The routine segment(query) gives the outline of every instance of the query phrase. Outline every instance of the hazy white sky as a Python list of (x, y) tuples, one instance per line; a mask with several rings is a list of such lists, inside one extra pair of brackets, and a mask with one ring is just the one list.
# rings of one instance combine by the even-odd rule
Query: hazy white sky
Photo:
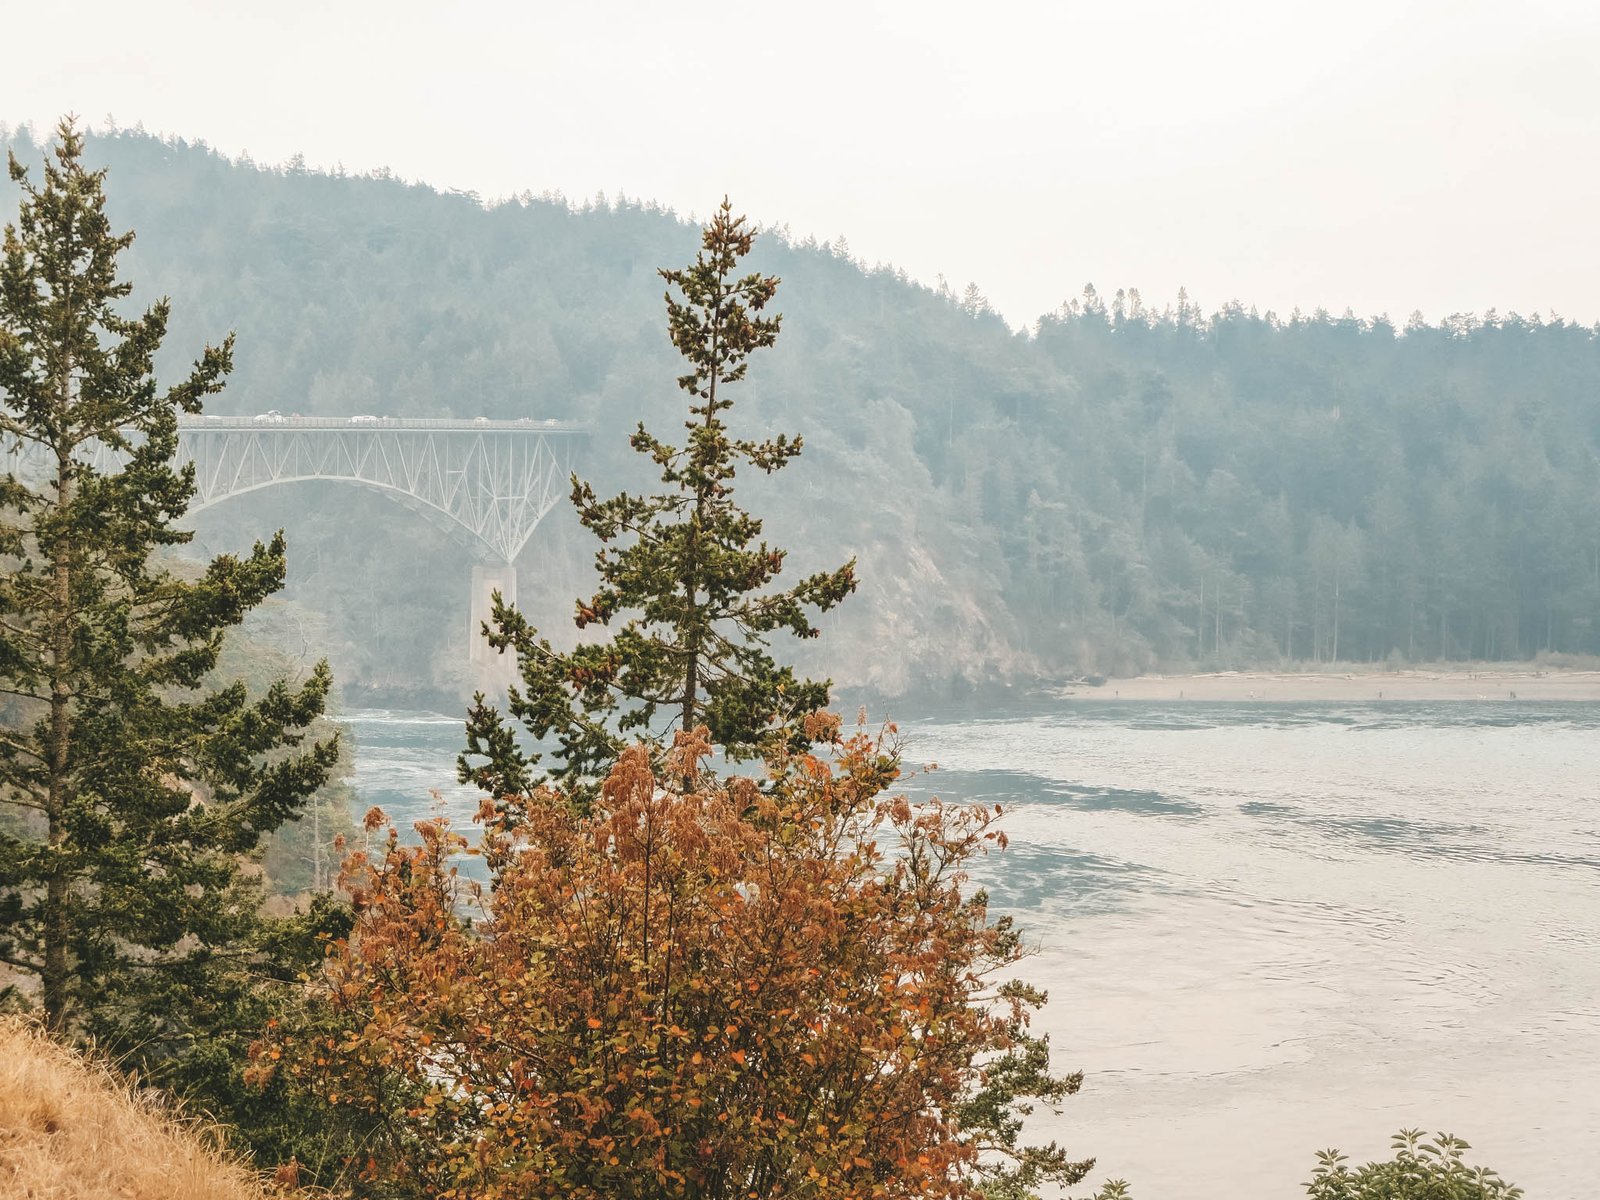
[(1302, 3), (1297, 0), (989, 0), (810, 0), (806, 4), (473, 2), (77, 0), (66, 20), (55, 6), (5, 0), (6, 76), (0, 87), (0, 121), (46, 124), (65, 111), (187, 137), (274, 163), (301, 151), (312, 165), (387, 166), (403, 176), (492, 196), (554, 188), (576, 197), (621, 191), (703, 214), (725, 193), (756, 218), (828, 239), (844, 233), (857, 257), (895, 262), (923, 281), (975, 282), (1014, 323), (1026, 323), (1092, 281), (1104, 292), (1136, 285), (1150, 302), (1169, 301), (1181, 283), (1208, 309), (1234, 297), (1267, 308), (1440, 315), (1489, 308), (1600, 318), (1600, 3), (1574, 0)]

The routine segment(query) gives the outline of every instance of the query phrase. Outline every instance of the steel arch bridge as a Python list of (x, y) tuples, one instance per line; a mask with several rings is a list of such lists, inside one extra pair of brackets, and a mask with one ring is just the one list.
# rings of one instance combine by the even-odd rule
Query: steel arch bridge
[[(477, 631), (489, 619), (492, 593), (516, 602), (517, 573), (513, 564), (540, 523), (565, 494), (573, 463), (589, 436), (582, 426), (550, 420), (410, 419), (376, 417), (308, 418), (269, 412), (253, 417), (180, 417), (177, 461), (194, 464), (196, 492), (187, 511), (192, 515), (229, 498), (282, 484), (312, 481), (346, 482), (384, 493), (478, 550), (479, 563), (473, 566), (467, 628), (469, 662), (483, 691), (501, 691), (516, 678), (515, 657), (493, 653)], [(48, 477), (53, 467), (35, 443), (10, 440), (0, 447), (0, 471), (33, 481)], [(83, 449), (82, 457), (103, 472), (115, 470), (121, 455), (98, 442)]]
[(348, 482), (385, 493), (449, 531), (464, 532), (500, 564), (514, 562), (541, 521), (566, 493), (574, 455), (588, 435), (581, 427), (552, 421), (513, 421), (376, 418), (302, 418), (267, 414), (253, 418), (197, 417), (180, 421), (180, 455), (195, 463), (196, 493), (189, 511), (194, 514), (228, 498), (280, 484), (317, 480)]
[[(565, 494), (573, 460), (589, 435), (581, 426), (553, 421), (513, 421), (383, 418), (379, 417), (307, 418), (268, 413), (253, 417), (195, 416), (180, 419), (178, 460), (195, 464), (196, 493), (187, 511), (194, 515), (228, 498), (283, 484), (312, 481), (343, 481), (385, 493), (449, 532), (465, 535), (497, 564), (514, 563), (538, 525)], [(44, 467), (32, 447), (12, 449), (5, 466), (21, 477)], [(111, 452), (101, 447), (90, 456), (110, 460)]]

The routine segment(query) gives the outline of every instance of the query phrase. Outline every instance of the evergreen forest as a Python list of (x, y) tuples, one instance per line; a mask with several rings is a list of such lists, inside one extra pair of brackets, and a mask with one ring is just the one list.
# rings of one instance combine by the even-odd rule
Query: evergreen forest
[[(803, 428), (807, 453), (783, 479), (744, 483), (801, 575), (856, 559), (863, 600), (822, 618), (826, 638), (793, 649), (799, 668), (886, 695), (1178, 668), (1216, 669), (1294, 663), (1503, 660), (1600, 654), (1600, 332), (1553, 316), (1490, 313), (1445, 318), (1256, 312), (1243, 297), (1210, 309), (1184, 293), (1168, 302), (1061, 280), (1066, 303), (1013, 331), (975, 287), (928, 286), (854, 257), (844, 239), (818, 244), (777, 229), (759, 239), (752, 268), (783, 278), (784, 337), (749, 375), (734, 429)], [(111, 222), (140, 231), (124, 260), (145, 294), (182, 296), (159, 371), (177, 374), (182, 349), (237, 329), (231, 384), (208, 412), (581, 420), (594, 431), (580, 473), (604, 490), (649, 482), (626, 434), (676, 412), (674, 348), (661, 327), (658, 264), (686, 260), (697, 240), (696, 220), (629, 197), (526, 195), (494, 203), (393, 178), (234, 161), (200, 145), (124, 131), (92, 135), (84, 158), (112, 169)], [(285, 525), (294, 546), (287, 593), (314, 627), (301, 632), (347, 685), (464, 687), (466, 582), (473, 552), (379, 496), (325, 484), (232, 500), (198, 517), (200, 550), (238, 552), (251, 530)], [(565, 504), (545, 521), (519, 563), (520, 607), (547, 629), (567, 626), (572, 596), (593, 589), (589, 546)], [(0, 131), (23, 160), (40, 157), (39, 134)], [(1093, 231), (1051, 230), (1040, 237), (1093, 237)]]

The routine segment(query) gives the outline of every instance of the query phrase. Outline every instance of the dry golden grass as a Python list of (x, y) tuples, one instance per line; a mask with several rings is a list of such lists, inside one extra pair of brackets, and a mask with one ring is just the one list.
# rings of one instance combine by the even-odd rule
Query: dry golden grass
[(217, 1150), (215, 1138), (202, 1126), (177, 1119), (148, 1094), (134, 1092), (103, 1069), (59, 1046), (33, 1027), (14, 1018), (0, 1019), (0, 1200), (261, 1200), (270, 1194), (253, 1171)]

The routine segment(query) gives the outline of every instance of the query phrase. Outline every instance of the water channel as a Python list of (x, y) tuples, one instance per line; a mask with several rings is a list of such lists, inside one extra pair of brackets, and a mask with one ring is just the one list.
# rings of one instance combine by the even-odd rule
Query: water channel
[[(1473, 1142), (1473, 1155), (1541, 1198), (1587, 1195), (1600, 1162), (1600, 703), (1172, 704), (1069, 701), (966, 719), (943, 716), (903, 721), (908, 762), (940, 764), (909, 790), (1006, 805), (1010, 847), (982, 868), (994, 902), (1017, 914), (1037, 948), (1024, 973), (1051, 991), (1043, 1017), (1061, 1067), (1086, 1070), (1085, 1090), (1037, 1129), (1099, 1163), (1094, 1178), (1128, 1177), (1138, 1200), (1264, 1200), (1301, 1195), (1317, 1149), (1335, 1144), (1359, 1160), (1386, 1155), (1389, 1135), (1404, 1125), (1452, 1132)], [(451, 783), (461, 719), (427, 712), (354, 712), (360, 802), (381, 805), (403, 823), (439, 807), (465, 820), (475, 801)]]

